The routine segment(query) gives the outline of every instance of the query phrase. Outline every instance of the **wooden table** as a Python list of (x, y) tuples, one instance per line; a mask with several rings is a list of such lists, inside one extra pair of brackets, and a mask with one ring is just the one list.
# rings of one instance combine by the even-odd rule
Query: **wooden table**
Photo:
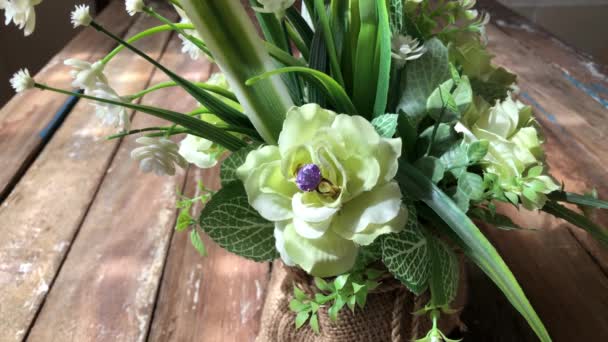
[[(67, 98), (48, 92), (32, 91), (13, 98), (0, 112), (0, 341), (252, 341), (255, 337), (269, 274), (269, 265), (250, 262), (227, 253), (206, 239), (209, 257), (199, 257), (189, 243), (187, 234), (174, 233), (176, 190), (192, 196), (200, 178), (212, 189), (219, 186), (217, 169), (203, 170), (192, 168), (171, 178), (142, 174), (129, 156), (135, 139), (104, 141), (110, 130), (101, 128), (88, 103), (79, 101), (66, 118), (51, 117)], [(498, 63), (520, 73), (521, 98), (534, 107), (547, 139), (547, 156), (554, 175), (568, 184), (568, 189), (579, 191), (595, 186), (605, 199), (608, 195), (606, 135), (608, 131), (608, 79), (606, 70), (493, 2), (483, 2), (495, 18), (488, 30), (490, 45)], [(530, 213), (519, 222), (542, 231), (516, 232), (486, 231), (516, 275), (556, 341), (608, 340), (608, 253), (576, 229), (548, 217)], [(490, 282), (473, 267), (469, 270), (471, 302), (462, 315), (470, 330), (465, 335), (466, 341), (535, 341), (527, 327)], [(70, 43), (36, 76), (40, 81), (69, 88), (70, 78), (62, 61), (70, 56), (94, 62), (114, 47), (111, 41), (87, 28)], [(203, 61), (192, 62), (180, 53), (180, 38), (167, 33), (139, 42), (138, 46), (163, 64), (193, 80), (205, 80), (215, 68)], [(167, 78), (135, 55), (123, 52), (105, 70), (120, 94), (130, 94)], [(127, 17), (121, 1), (114, 1), (98, 19), (123, 37), (157, 24), (148, 17)], [(186, 111), (196, 104), (179, 89), (167, 89), (164, 96), (145, 97), (142, 103)], [(132, 115), (135, 128), (158, 124), (158, 120), (139, 113)], [(604, 226), (608, 225), (607, 215), (599, 217)]]

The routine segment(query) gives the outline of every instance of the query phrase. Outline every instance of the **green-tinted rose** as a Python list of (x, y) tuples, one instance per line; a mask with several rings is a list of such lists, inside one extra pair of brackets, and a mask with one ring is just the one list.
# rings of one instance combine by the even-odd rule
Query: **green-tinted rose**
[(456, 128), (465, 134), (465, 139), (470, 141), (480, 139), (489, 141), (489, 150), (483, 161), (484, 171), (497, 176), (497, 180), (502, 190), (506, 193), (512, 193), (519, 196), (524, 207), (531, 210), (542, 208), (546, 200), (546, 194), (559, 188), (557, 184), (548, 176), (542, 174), (544, 159), (542, 145), (543, 141), (539, 134), (536, 123), (532, 115), (532, 109), (509, 96), (505, 101), (499, 102), (493, 107), (479, 97), (465, 114), (461, 125)]
[[(398, 167), (397, 161), (401, 151), (401, 140), (382, 138), (367, 120), (359, 116), (340, 115), (312, 104), (294, 108), (288, 112), (277, 146), (264, 146), (250, 153), (245, 162), (237, 171), (237, 176), (244, 182), (250, 203), (263, 217), (275, 223), (275, 234), (278, 250), (286, 263), (298, 265), (312, 275), (325, 277), (337, 275), (347, 271), (353, 266), (359, 245), (368, 245), (379, 235), (402, 230), (407, 218), (407, 212), (401, 207), (401, 193), (398, 185), (393, 179)], [(296, 182), (296, 178), (303, 165), (316, 165), (320, 170), (321, 180), (313, 191), (302, 191)]]

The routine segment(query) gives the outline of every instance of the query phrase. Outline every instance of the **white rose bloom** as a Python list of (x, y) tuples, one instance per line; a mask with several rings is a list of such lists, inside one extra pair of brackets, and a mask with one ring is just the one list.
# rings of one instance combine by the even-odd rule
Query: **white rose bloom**
[[(126, 108), (118, 105), (100, 102), (93, 102), (93, 106), (95, 107), (95, 113), (98, 118), (100, 118), (104, 125), (120, 128), (124, 131), (128, 131), (130, 124), (129, 112)], [(91, 95), (99, 98), (115, 101), (124, 102), (125, 100), (118, 95), (110, 86), (105, 83), (98, 83), (96, 87), (92, 92)]]
[(35, 83), (34, 79), (30, 75), (29, 70), (24, 68), (15, 73), (10, 80), (11, 85), (18, 94), (26, 90), (34, 88)]
[(153, 172), (160, 176), (165, 175), (174, 175), (176, 170), (175, 165), (176, 164), (183, 168), (187, 167), (187, 162), (178, 152), (178, 145), (170, 139), (162, 138), (140, 137), (135, 141), (143, 146), (134, 149), (131, 153), (131, 158), (140, 162), (140, 169), (146, 173)]
[(180, 143), (179, 153), (184, 159), (200, 168), (211, 168), (217, 164), (219, 155), (223, 152), (222, 148), (218, 146), (212, 141), (192, 135), (187, 135)]
[(8, 25), (11, 21), (20, 29), (24, 29), (24, 35), (28, 36), (34, 31), (36, 22), (36, 16), (34, 6), (40, 4), (42, 0), (0, 0), (0, 9), (5, 9), (5, 24)]
[(76, 59), (66, 59), (64, 64), (73, 68), (74, 69), (70, 73), (74, 80), (72, 86), (83, 89), (88, 93), (92, 92), (96, 88), (98, 84), (106, 84), (109, 82), (103, 72), (105, 65), (100, 61), (92, 63)]
[(71, 13), (71, 21), (74, 27), (75, 28), (79, 26), (89, 26), (93, 19), (90, 13), (89, 6), (85, 5), (76, 5), (75, 9)]

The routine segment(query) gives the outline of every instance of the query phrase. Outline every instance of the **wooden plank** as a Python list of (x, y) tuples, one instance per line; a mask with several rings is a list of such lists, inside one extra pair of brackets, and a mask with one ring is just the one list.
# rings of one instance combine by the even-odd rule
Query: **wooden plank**
[[(193, 341), (197, 340), (235, 342), (254, 341), (259, 328), (259, 321), (269, 274), (269, 264), (252, 262), (229, 253), (221, 248), (205, 236), (204, 241), (208, 251), (208, 257), (201, 257), (191, 245), (186, 231), (174, 234), (156, 308), (149, 341)], [(219, 189), (219, 167), (207, 170), (193, 169), (189, 172), (186, 194), (191, 197), (196, 194), (197, 180), (202, 180), (205, 185), (212, 189)], [(200, 207), (193, 209), (198, 213)]]
[[(602, 105), (570, 83), (560, 72), (537, 56), (529, 49), (490, 24), (487, 29), (489, 38), (489, 48), (496, 55), (495, 62), (508, 68), (518, 74), (519, 85), (521, 89), (520, 99), (534, 107), (536, 115), (544, 130), (547, 142), (547, 161), (553, 175), (560, 181), (564, 181), (567, 191), (584, 192), (596, 187), (601, 198), (608, 198), (608, 177), (606, 171), (605, 160), (608, 160), (608, 151), (604, 145), (608, 128), (608, 124), (605, 119), (607, 111)], [(608, 250), (600, 245), (585, 233), (576, 228), (569, 229), (592, 255), (604, 272), (608, 274)], [(597, 222), (608, 228), (608, 214), (604, 211), (598, 213)]]
[[(105, 178), (37, 319), (28, 338), (33, 341), (144, 341), (147, 334), (171, 236), (175, 222), (176, 189), (182, 189), (184, 182), (184, 172), (180, 171), (176, 177), (159, 177), (153, 174), (143, 174), (136, 163), (130, 157), (131, 150), (137, 146), (133, 137), (123, 140)], [(190, 63), (184, 63), (185, 56), (179, 52), (181, 42), (175, 35), (159, 62), (194, 81), (207, 73), (207, 69), (201, 69)], [(174, 109), (183, 112), (191, 110), (197, 103), (179, 88), (172, 88), (144, 99), (144, 104)], [(136, 114), (133, 127), (156, 126), (166, 124), (162, 120), (143, 114)], [(154, 75), (152, 83), (166, 81), (168, 77), (157, 71)], [(162, 45), (162, 38), (157, 38), (158, 43)]]
[[(66, 100), (65, 96), (49, 92), (30, 91), (24, 94), (16, 96), (5, 105), (0, 111), (0, 159), (2, 163), (0, 170), (0, 204), (18, 179), (31, 163), (49, 137), (50, 132), (44, 132), (44, 128), (53, 119), (53, 115)], [(87, 28), (75, 38), (60, 52), (35, 76), (40, 83), (48, 83), (67, 89), (71, 88), (71, 78), (68, 72), (68, 68), (63, 65), (63, 61), (68, 58), (76, 58), (84, 60), (93, 60), (102, 56), (116, 44), (91, 28)], [(115, 1), (98, 17), (99, 21), (121, 36), (134, 21), (124, 12), (124, 4), (119, 1)]]
[[(90, 104), (81, 101), (76, 107), (0, 208), (0, 289), (0, 341), (19, 341), (27, 332), (47, 293), (104, 176), (119, 141), (104, 141), (104, 137), (115, 130), (101, 128), (99, 120), (93, 115)], [(106, 72), (119, 93), (128, 94), (142, 89), (148, 82), (153, 68), (140, 58), (130, 53), (123, 53), (107, 66)], [(164, 35), (141, 42), (140, 47), (154, 56), (158, 56), (168, 38)], [(155, 23), (154, 19), (142, 18), (133, 27), (130, 33), (135, 33)], [(48, 75), (49, 79), (65, 77), (66, 73), (62, 69), (56, 76)], [(94, 53), (94, 58), (99, 58), (104, 54), (101, 50)], [(27, 109), (23, 108), (17, 115), (27, 116)], [(128, 72), (123, 68), (129, 66)]]

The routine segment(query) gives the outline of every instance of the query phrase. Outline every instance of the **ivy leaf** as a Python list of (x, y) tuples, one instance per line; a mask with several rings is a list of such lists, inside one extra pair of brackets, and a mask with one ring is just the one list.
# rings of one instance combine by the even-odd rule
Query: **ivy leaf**
[[(489, 141), (485, 140), (478, 140), (473, 142), (468, 146), (467, 151), (467, 156), (470, 163), (475, 163), (479, 161), (484, 158), (488, 151), (489, 145)], [(542, 172), (542, 166), (541, 169)]]
[(459, 271), (458, 259), (452, 250), (442, 241), (435, 238), (429, 238), (429, 245), (431, 264), (431, 274), (429, 282), (431, 291), (431, 302), (434, 307), (446, 307), (456, 296), (458, 287)]
[(215, 194), (201, 213), (199, 222), (204, 231), (220, 246), (235, 254), (257, 261), (271, 261), (279, 256), (275, 248), (274, 229), (274, 224), (262, 218), (249, 204), (242, 182), (233, 182), (228, 184)]
[(398, 105), (397, 109), (404, 112), (413, 119), (417, 124), (426, 114), (426, 109), (427, 100), (434, 90), (444, 82), (452, 77), (449, 69), (448, 50), (438, 38), (434, 38), (425, 42), (426, 53), (416, 60), (409, 61), (402, 77), (401, 88), (403, 92)]
[(451, 93), (451, 90), (454, 84), (453, 80), (449, 79), (443, 83), (433, 91), (427, 100), (426, 106), (429, 116), (436, 121), (447, 122), (458, 120), (460, 116), (455, 99)]
[(419, 295), (426, 289), (430, 270), (428, 266), (429, 262), (429, 253), (427, 240), (420, 228), (417, 220), (415, 207), (408, 205), (408, 210), (410, 214), (408, 222), (406, 226), (401, 232), (393, 234), (388, 234), (382, 238), (382, 249), (383, 261), (389, 271), (415, 294)]
[(207, 254), (205, 246), (197, 230), (198, 229), (192, 229), (190, 233), (190, 239), (192, 244), (201, 256), (206, 256)]
[(242, 165), (243, 165), (245, 161), (248, 154), (258, 146), (247, 146), (233, 153), (222, 162), (220, 173), (221, 183), (223, 186), (239, 179), (236, 176), (236, 169)]
[(310, 317), (310, 311), (302, 311), (298, 313), (295, 320), (296, 329), (298, 329), (302, 327)]
[(380, 136), (387, 138), (391, 138), (395, 135), (397, 128), (397, 124), (398, 114), (384, 114), (372, 119), (371, 123), (374, 127)]
[(374, 262), (382, 258), (382, 252), (381, 239), (377, 239), (371, 244), (366, 246), (362, 246), (359, 248), (357, 258), (353, 267), (353, 270), (360, 270), (364, 269), (369, 265)]
[(464, 172), (458, 180), (458, 190), (464, 193), (472, 200), (478, 201), (482, 199), (484, 191), (484, 183), (482, 177), (476, 174), (468, 172)]
[(196, 223), (193, 219), (190, 213), (191, 204), (181, 209), (176, 222), (176, 226), (175, 229), (179, 232), (184, 230), (193, 224), (193, 220), (195, 224)]
[(416, 143), (417, 151), (419, 155), (425, 153), (432, 140), (432, 147), (430, 153), (430, 155), (438, 157), (442, 155), (455, 145), (457, 145), (458, 138), (453, 129), (450, 125), (441, 122), (438, 126), (433, 138), (434, 125), (429, 127), (423, 131)]
[(466, 170), (468, 166), (468, 159), (467, 150), (460, 144), (455, 144), (450, 147), (440, 158), (447, 170), (455, 176), (453, 177), (459, 178)]
[(418, 168), (424, 175), (431, 179), (434, 183), (438, 183), (443, 177), (445, 172), (445, 168), (443, 164), (440, 159), (430, 156), (426, 156), (428, 157), (423, 157), (414, 163), (414, 166)]

